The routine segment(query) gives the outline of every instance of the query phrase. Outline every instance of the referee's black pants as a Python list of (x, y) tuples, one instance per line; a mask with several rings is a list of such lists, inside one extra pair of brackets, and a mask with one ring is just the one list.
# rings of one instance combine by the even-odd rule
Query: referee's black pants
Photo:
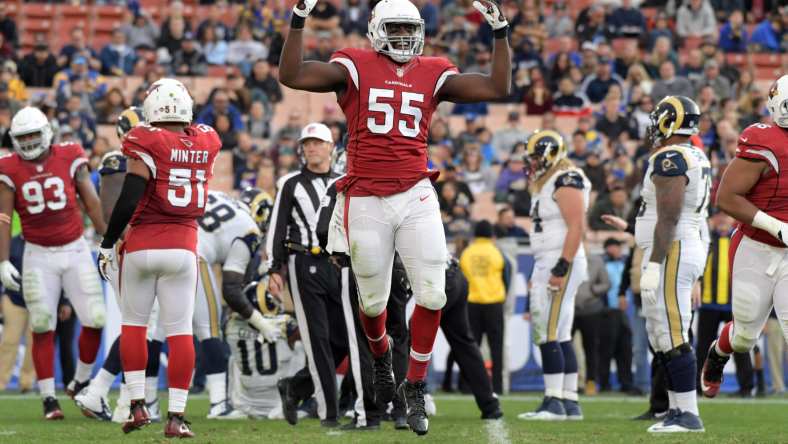
[(298, 372), (290, 381), (291, 390), (301, 399), (306, 399), (314, 394), (318, 404), (318, 414), (321, 419), (338, 420), (338, 392), (336, 384), (336, 367), (348, 356), (351, 372), (362, 374), (361, 384), (356, 384), (356, 390), (364, 397), (363, 410), (358, 413), (357, 421), (361, 425), (373, 424), (379, 421), (380, 413), (375, 407), (372, 386), (372, 357), (358, 319), (358, 304), (352, 277), (348, 268), (340, 269), (329, 261), (328, 256), (314, 256), (302, 254), (291, 254), (289, 261), (289, 281), (300, 332), (307, 356), (307, 369)]
[[(467, 303), (467, 310), (471, 329), (477, 345), (481, 345), (482, 337), (486, 334), (492, 360), (492, 384), (494, 392), (499, 393), (503, 393), (503, 384), (502, 380), (503, 368), (504, 321), (504, 303), (483, 304), (473, 303)], [(458, 360), (456, 352), (453, 359)]]
[[(478, 407), (483, 414), (491, 413), (499, 409), (499, 400), (495, 397), (490, 379), (485, 368), (484, 361), (471, 329), (466, 293), (455, 291), (447, 288), (447, 303), (442, 310), (440, 325), (450, 347), (452, 354), (460, 369), (461, 377), (466, 381), (473, 394)], [(503, 308), (501, 304), (501, 314), (500, 327), (503, 331)]]

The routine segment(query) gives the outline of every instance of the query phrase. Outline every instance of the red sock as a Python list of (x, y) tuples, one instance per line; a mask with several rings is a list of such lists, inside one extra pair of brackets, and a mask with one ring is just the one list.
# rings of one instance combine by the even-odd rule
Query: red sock
[(42, 380), (54, 377), (54, 331), (48, 331), (43, 333), (33, 333), (32, 356), (36, 373), (37, 379)]
[(383, 312), (376, 317), (370, 317), (360, 310), (360, 318), (364, 331), (369, 343), (371, 351), (374, 357), (379, 357), (383, 355), (388, 351), (389, 343), (386, 339), (386, 324), (387, 312), (384, 308)]
[(718, 348), (723, 352), (729, 354), (733, 353), (732, 346), (730, 342), (731, 329), (733, 328), (733, 320), (725, 324), (722, 330), (718, 339), (717, 344)]
[(145, 370), (147, 365), (147, 343), (146, 338), (147, 330), (147, 326), (142, 326), (122, 325), (121, 330), (120, 342), (121, 360), (124, 372)]
[(416, 304), (410, 323), (411, 345), (408, 370), (406, 378), (411, 382), (421, 381), (425, 379), (433, 346), (439, 325), (441, 316), (441, 310), (431, 310)]
[(169, 353), (169, 362), (167, 371), (169, 388), (188, 390), (190, 384), (195, 363), (195, 350), (192, 335), (177, 335), (167, 337)]
[(102, 334), (102, 328), (92, 328), (83, 326), (78, 340), (79, 352), (79, 360), (87, 364), (93, 363), (96, 357), (100, 346)]

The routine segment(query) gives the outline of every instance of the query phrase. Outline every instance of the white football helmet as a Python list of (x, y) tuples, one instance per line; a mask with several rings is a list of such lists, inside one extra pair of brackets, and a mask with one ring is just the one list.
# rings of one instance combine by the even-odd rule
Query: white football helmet
[[(418, 8), (408, 0), (382, 0), (375, 7), (371, 13), (367, 35), (371, 42), (374, 50), (388, 56), (397, 62), (404, 63), (421, 54), (424, 46), (424, 22), (420, 15)], [(387, 26), (395, 23), (412, 25), (411, 35), (401, 36), (389, 36)]]
[(146, 123), (152, 123), (164, 122), (189, 124), (192, 122), (193, 100), (187, 88), (178, 80), (169, 78), (164, 78), (155, 82), (149, 87), (146, 98), (143, 103), (143, 113)]
[[(14, 149), (20, 157), (26, 160), (33, 160), (41, 156), (48, 151), (51, 145), (53, 137), (53, 133), (49, 120), (43, 112), (35, 107), (27, 106), (18, 111), (14, 116), (11, 122), (10, 135)], [(19, 140), (20, 137), (36, 133), (40, 136), (24, 140)]]
[(776, 80), (770, 89), (768, 94), (767, 107), (775, 124), (783, 128), (788, 128), (788, 75), (784, 75)]

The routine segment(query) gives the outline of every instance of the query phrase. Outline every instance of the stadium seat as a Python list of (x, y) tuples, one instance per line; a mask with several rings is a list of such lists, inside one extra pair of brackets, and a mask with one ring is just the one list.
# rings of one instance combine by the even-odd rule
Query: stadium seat
[(728, 64), (739, 66), (747, 64), (747, 57), (745, 54), (733, 53), (727, 53), (726, 56), (726, 60)]
[(20, 27), (23, 33), (41, 33), (48, 34), (52, 32), (53, 25), (53, 21), (50, 19), (30, 18), (26, 18), (21, 21)]
[(89, 14), (88, 6), (83, 5), (58, 5), (56, 9), (56, 13), (62, 17), (74, 17), (87, 18)]
[(759, 67), (779, 67), (785, 65), (788, 61), (788, 56), (783, 54), (769, 53), (756, 53), (752, 55), (752, 59), (754, 64)]
[(221, 65), (209, 65), (207, 71), (207, 77), (219, 77), (223, 78), (226, 77), (228, 70), (227, 66)]
[(782, 67), (766, 66), (758, 66), (755, 71), (755, 75), (756, 79), (768, 80), (772, 82), (784, 73)]
[(685, 50), (690, 50), (698, 48), (701, 44), (703, 40), (701, 37), (696, 37), (692, 36), (694, 37), (686, 37), (684, 40), (682, 47)]
[(50, 20), (54, 18), (55, 9), (52, 5), (48, 4), (38, 3), (24, 3), (22, 6), (22, 15), (26, 18), (30, 19), (34, 18), (43, 19), (48, 19)]

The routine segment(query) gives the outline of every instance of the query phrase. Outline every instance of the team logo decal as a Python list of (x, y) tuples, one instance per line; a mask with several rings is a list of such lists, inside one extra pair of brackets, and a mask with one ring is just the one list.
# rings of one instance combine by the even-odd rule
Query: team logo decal
[(186, 147), (190, 148), (194, 145), (193, 144), (190, 140), (186, 139), (180, 139), (181, 141)]
[(400, 67), (398, 67), (396, 71), (398, 77), (403, 77), (404, 73), (404, 69)]
[(678, 169), (678, 166), (671, 160), (667, 158), (666, 158), (662, 160), (661, 164), (663, 171), (669, 171), (673, 169)]

